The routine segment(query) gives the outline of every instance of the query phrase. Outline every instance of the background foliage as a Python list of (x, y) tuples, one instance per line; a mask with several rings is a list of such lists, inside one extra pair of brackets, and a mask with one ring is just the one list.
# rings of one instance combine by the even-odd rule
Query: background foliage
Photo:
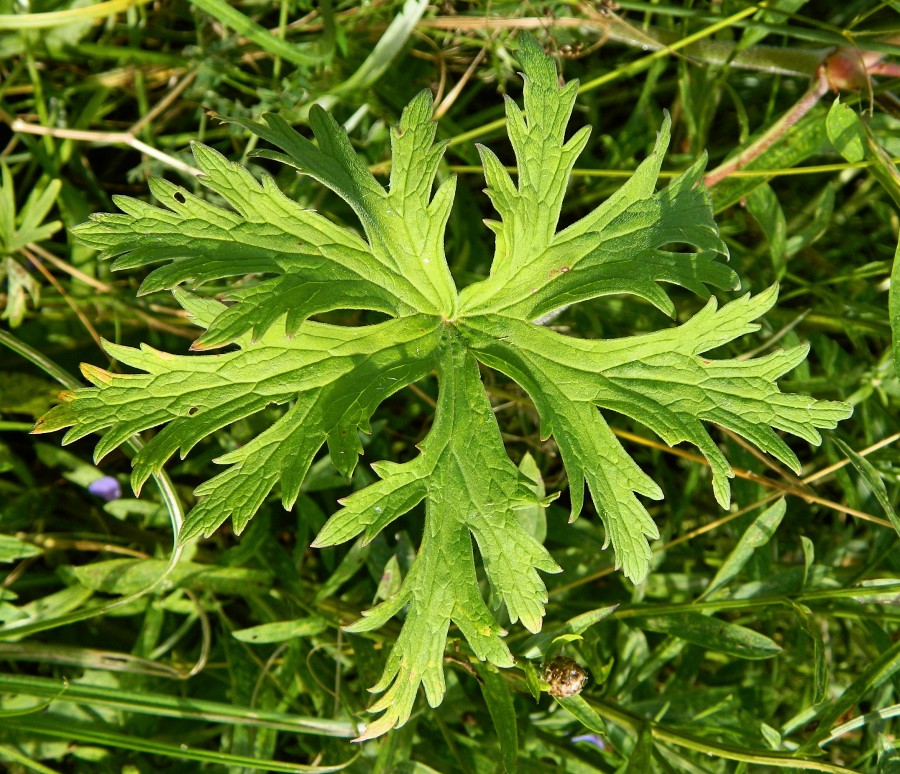
[[(899, 386), (890, 331), (900, 329), (900, 302), (890, 296), (900, 188), (891, 158), (899, 154), (892, 64), (899, 9), (892, 3), (772, 1), (765, 12), (748, 3), (624, 2), (614, 12), (601, 3), (323, 3), (111, 2), (98, 4), (0, 3), (0, 272), (5, 282), (0, 379), (0, 559), (4, 573), (0, 593), (0, 759), (14, 770), (195, 771), (199, 765), (270, 770), (435, 771), (735, 771), (772, 769), (890, 771), (899, 766), (889, 724), (900, 709), (896, 631)], [(510, 46), (519, 29), (529, 28), (582, 88), (572, 127), (595, 126), (569, 188), (563, 226), (611, 194), (652, 147), (665, 109), (673, 116), (673, 143), (663, 168), (674, 175), (709, 150), (711, 170), (773, 126), (780, 136), (746, 171), (710, 178), (718, 221), (744, 292), (781, 283), (781, 299), (755, 342), (760, 351), (810, 341), (811, 358), (782, 382), (784, 389), (852, 402), (856, 412), (817, 449), (791, 441), (805, 468), (802, 479), (759, 458), (723, 432), (717, 439), (740, 472), (731, 513), (723, 513), (712, 499), (708, 470), (696, 455), (663, 447), (618, 417), (614, 428), (668, 498), (650, 510), (661, 531), (649, 580), (636, 588), (612, 569), (599, 520), (589, 514), (570, 527), (564, 501), (532, 516), (546, 522), (547, 546), (565, 573), (546, 577), (551, 597), (543, 634), (533, 637), (513, 626), (508, 642), (520, 664), (500, 674), (472, 661), (463, 645), (447, 650), (448, 695), (438, 711), (421, 704), (406, 727), (378, 741), (352, 745), (395, 628), (359, 637), (339, 629), (398, 587), (420, 538), (415, 516), (369, 545), (309, 550), (309, 542), (349, 489), (326, 460), (317, 463), (293, 513), (272, 501), (238, 541), (224, 529), (171, 561), (173, 528), (196, 483), (212, 474), (212, 460), (259, 433), (254, 418), (234, 425), (168, 471), (172, 480), (132, 500), (125, 453), (92, 466), (90, 438), (66, 448), (26, 434), (82, 360), (111, 368), (98, 339), (183, 352), (196, 333), (166, 294), (136, 297), (140, 275), (114, 275), (67, 232), (121, 192), (147, 199), (151, 175), (194, 187), (188, 141), (198, 138), (235, 160), (266, 167), (297, 200), (352, 226), (352, 212), (309, 180), (247, 156), (255, 148), (246, 131), (215, 116), (255, 119), (270, 109), (301, 127), (314, 100), (330, 109), (376, 172), (386, 173), (388, 128), (422, 87), (435, 89), (440, 137), (452, 142), (442, 173), (461, 175), (446, 248), (454, 273), (466, 283), (486, 273), (493, 243), (479, 221), (491, 215), (474, 145), (477, 138), (511, 164), (497, 92), (520, 93)], [(551, 492), (565, 484), (556, 447), (540, 440), (534, 410), (522, 393), (497, 373), (484, 373), (511, 454)], [(411, 459), (436, 396), (433, 381), (395, 395), (381, 409), (363, 461)], [(660, 312), (629, 296), (574, 307), (554, 323), (587, 338), (627, 335), (670, 325)], [(582, 663), (592, 676), (579, 702), (531, 696), (542, 660), (561, 653)], [(817, 92), (816, 67), (837, 46), (856, 46), (845, 67)], [(689, 316), (703, 303), (676, 290), (676, 307)], [(367, 318), (332, 313), (328, 320), (358, 324)], [(373, 480), (363, 463), (351, 488)]]

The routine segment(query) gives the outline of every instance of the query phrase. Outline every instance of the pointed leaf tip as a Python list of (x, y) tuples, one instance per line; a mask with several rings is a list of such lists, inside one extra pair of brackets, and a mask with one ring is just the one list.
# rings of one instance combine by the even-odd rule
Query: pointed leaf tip
[[(575, 303), (629, 293), (672, 315), (677, 310), (664, 288), (677, 284), (706, 300), (714, 289), (737, 285), (737, 275), (719, 261), (728, 252), (715, 227), (709, 196), (702, 186), (703, 158), (664, 188), (658, 180), (672, 125), (666, 114), (653, 151), (621, 189), (578, 222), (558, 230), (567, 182), (590, 129), (583, 128), (565, 140), (577, 83), (561, 86), (556, 65), (531, 35), (520, 35), (518, 53), (525, 74), (524, 109), (507, 99), (508, 130), (518, 171), (511, 176), (493, 153), (479, 144), (488, 193), (499, 215), (486, 221), (497, 246), (489, 277), (458, 292), (444, 256), (444, 230), (452, 209), (453, 184), (434, 185), (445, 143), (434, 142), (433, 99), (427, 89), (411, 100), (392, 135), (391, 181), (387, 188), (374, 178), (335, 119), (316, 104), (309, 111), (315, 143), (275, 114), (236, 122), (276, 148), (261, 155), (288, 164), (332, 190), (356, 213), (363, 233), (352, 232), (284, 196), (270, 177), (260, 180), (208, 147), (191, 143), (205, 185), (225, 201), (221, 207), (164, 182), (151, 184), (168, 208), (125, 197), (115, 199), (123, 214), (96, 216), (76, 233), (116, 262), (115, 268), (149, 268), (141, 293), (168, 289), (204, 333), (190, 347), (198, 353), (237, 342), (235, 351), (191, 356), (103, 344), (109, 354), (141, 373), (122, 375), (87, 365), (82, 372), (96, 387), (71, 393), (35, 424), (34, 433), (71, 426), (64, 443), (100, 431), (97, 454), (107, 453), (136, 433), (160, 427), (134, 465), (135, 491), (169, 459), (229, 425), (250, 418), (261, 429), (277, 404), (287, 410), (256, 436), (217, 460), (224, 470), (197, 488), (198, 501), (179, 532), (179, 545), (210, 534), (229, 518), (237, 535), (280, 487), (283, 505), (291, 507), (325, 442), (339, 471), (348, 476), (357, 460), (357, 434), (386, 396), (437, 371), (440, 390), (433, 424), (413, 461), (374, 464), (379, 479), (346, 497), (311, 544), (317, 549), (352, 540), (364, 546), (397, 519), (424, 504), (424, 539), (398, 593), (367, 611), (346, 631), (371, 631), (409, 609), (375, 690), (384, 694), (370, 709), (383, 713), (355, 741), (370, 740), (406, 723), (421, 687), (434, 707), (445, 693), (442, 659), (450, 626), (457, 627), (478, 659), (504, 669), (515, 663), (473, 563), (480, 560), (494, 600), (504, 602), (511, 621), (537, 632), (548, 596), (542, 574), (560, 570), (519, 507), (542, 507), (554, 496), (529, 498), (506, 450), (475, 359), (524, 387), (539, 412), (542, 438), (554, 435), (569, 479), (573, 522), (583, 506), (585, 485), (603, 521), (618, 566), (634, 584), (644, 580), (653, 562), (649, 544), (659, 533), (642, 501), (663, 497), (608, 427), (604, 411), (629, 416), (672, 445), (686, 441), (700, 449), (712, 466), (715, 498), (727, 505), (730, 468), (704, 426), (718, 423), (790, 465), (798, 464), (779, 431), (813, 441), (849, 412), (844, 407), (781, 393), (775, 381), (804, 355), (801, 350), (751, 359), (714, 360), (700, 356), (759, 328), (755, 321), (776, 302), (778, 286), (720, 305), (714, 299), (685, 324), (622, 339), (593, 341), (568, 337), (535, 322)], [(389, 322), (357, 328), (323, 325), (314, 317), (338, 308), (383, 312)], [(181, 289), (211, 282), (235, 285), (227, 305)]]

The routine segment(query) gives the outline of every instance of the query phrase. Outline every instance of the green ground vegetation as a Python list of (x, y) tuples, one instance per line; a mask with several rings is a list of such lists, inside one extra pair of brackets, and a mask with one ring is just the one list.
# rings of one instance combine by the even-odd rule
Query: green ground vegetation
[[(892, 727), (900, 709), (898, 502), (900, 498), (900, 270), (898, 266), (900, 119), (900, 5), (870, 1), (455, 3), (252, 3), (111, 1), (0, 3), (0, 762), (12, 771), (691, 772), (900, 771)], [(293, 274), (259, 256), (260, 244), (286, 252), (319, 237)], [(330, 261), (321, 295), (303, 295), (321, 260)], [(562, 657), (578, 664), (571, 692), (557, 682)], [(218, 379), (238, 409), (213, 416)], [(232, 239), (239, 271), (222, 259), (221, 242)], [(75, 426), (64, 445), (40, 431)], [(441, 527), (437, 513), (457, 514), (458, 530)], [(356, 271), (381, 261), (384, 279)], [(283, 463), (300, 453), (306, 476)], [(351, 380), (341, 363), (367, 363)]]

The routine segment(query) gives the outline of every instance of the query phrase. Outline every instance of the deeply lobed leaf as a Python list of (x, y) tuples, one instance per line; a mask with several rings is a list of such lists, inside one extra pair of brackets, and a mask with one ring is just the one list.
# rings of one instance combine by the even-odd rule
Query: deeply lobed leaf
[[(200, 501), (187, 518), (181, 540), (209, 533), (230, 517), (238, 533), (278, 486), (284, 507), (294, 504), (309, 466), (324, 444), (341, 473), (352, 474), (371, 415), (387, 396), (436, 370), (440, 389), (434, 422), (412, 462), (372, 464), (380, 480), (348, 496), (317, 537), (316, 546), (333, 546), (361, 536), (368, 542), (398, 518), (424, 511), (423, 538), (416, 558), (396, 595), (367, 612), (349, 631), (370, 631), (406, 609), (406, 619), (375, 690), (385, 694), (371, 709), (385, 712), (360, 738), (371, 738), (406, 722), (421, 685), (432, 706), (444, 696), (443, 653), (451, 625), (458, 627), (476, 657), (504, 668), (514, 661), (479, 586), (473, 539), (494, 599), (532, 632), (540, 629), (547, 593), (539, 572), (559, 571), (548, 551), (522, 526), (516, 511), (543, 502), (509, 458), (479, 374), (478, 362), (507, 374), (525, 389), (540, 415), (542, 435), (556, 439), (569, 479), (572, 519), (582, 511), (586, 483), (624, 573), (637, 583), (648, 573), (656, 527), (640, 499), (663, 497), (614, 436), (602, 411), (617, 412), (643, 423), (668, 443), (692, 442), (709, 460), (717, 501), (728, 506), (731, 468), (702, 423), (712, 422), (728, 428), (796, 470), (799, 462), (776, 429), (818, 444), (819, 432), (850, 414), (848, 405), (781, 393), (775, 381), (805, 357), (804, 346), (754, 359), (709, 360), (702, 355), (758, 329), (754, 321), (775, 303), (776, 287), (720, 306), (713, 300), (681, 326), (609, 341), (590, 341), (562, 335), (541, 325), (541, 318), (568, 305), (615, 293), (631, 293), (674, 315), (664, 284), (677, 284), (707, 299), (710, 287), (737, 288), (737, 277), (719, 258), (726, 256), (702, 181), (702, 158), (663, 190), (656, 186), (671, 130), (666, 117), (652, 153), (618, 192), (572, 226), (557, 231), (568, 176), (587, 139), (587, 127), (564, 139), (578, 84), (559, 85), (553, 62), (526, 36), (519, 51), (525, 78), (525, 112), (508, 99), (505, 112), (518, 170), (515, 182), (489, 150), (480, 147), (490, 196), (501, 219), (488, 224), (497, 237), (491, 276), (457, 293), (444, 256), (443, 237), (453, 200), (454, 178), (436, 184), (445, 144), (436, 143), (428, 92), (413, 99), (391, 135), (392, 171), (388, 189), (373, 178), (334, 119), (316, 107), (309, 113), (315, 144), (273, 114), (262, 123), (236, 121), (280, 150), (263, 152), (322, 183), (344, 199), (358, 216), (363, 237), (286, 198), (267, 175), (259, 180), (202, 144), (193, 148), (204, 182), (231, 208), (213, 206), (182, 188), (158, 180), (151, 186), (162, 208), (125, 197), (116, 200), (123, 214), (95, 216), (76, 233), (122, 269), (152, 266), (141, 292), (169, 289), (204, 331), (192, 349), (235, 347), (225, 353), (187, 356), (106, 344), (110, 356), (141, 373), (116, 374), (85, 365), (91, 388), (73, 391), (38, 423), (37, 432), (70, 427), (64, 443), (97, 432), (99, 458), (142, 430), (163, 427), (134, 460), (133, 484), (136, 490), (177, 451), (184, 457), (202, 438), (273, 405), (285, 407), (282, 416), (250, 442), (216, 460), (226, 469), (197, 488)], [(309, 318), (336, 308), (374, 309), (392, 318), (382, 324), (354, 328), (325, 325)], [(180, 289), (233, 278), (228, 305)]]
[[(306, 322), (292, 339), (274, 329), (255, 342), (239, 338), (237, 351), (207, 357), (175, 356), (145, 347), (137, 349), (106, 343), (108, 353), (122, 363), (146, 373), (120, 376), (87, 365), (82, 373), (96, 387), (64, 394), (64, 401), (39, 420), (36, 433), (71, 427), (63, 440), (66, 444), (93, 432), (103, 433), (94, 453), (97, 461), (134, 434), (161, 425), (167, 425), (135, 456), (132, 480), (135, 491), (177, 451), (184, 457), (196, 443), (220, 428), (274, 405), (293, 404), (281, 419), (248, 444), (215, 460), (230, 467), (197, 489), (198, 494), (207, 496), (190, 512), (181, 541), (212, 531), (230, 517), (240, 533), (280, 480), (284, 507), (292, 507), (310, 464), (321, 447), (327, 442), (333, 463), (347, 476), (352, 472), (361, 449), (356, 428), (368, 431), (371, 414), (386, 397), (431, 371), (440, 334), (432, 317), (411, 316), (363, 328), (342, 327)], [(182, 292), (177, 297), (199, 325), (210, 324), (223, 305), (211, 300), (202, 301)]]
[(803, 346), (751, 360), (709, 360), (699, 355), (758, 327), (752, 323), (776, 301), (776, 286), (754, 297), (747, 295), (719, 309), (714, 299), (689, 321), (677, 328), (610, 341), (577, 340), (520, 320), (493, 315), (469, 319), (462, 326), (466, 340), (479, 359), (511, 377), (525, 388), (539, 410), (543, 437), (555, 436), (569, 476), (573, 520), (580, 513), (585, 479), (625, 575), (639, 583), (648, 570), (650, 554), (646, 539), (659, 537), (649, 514), (631, 492), (659, 500), (663, 492), (635, 466), (594, 407), (616, 411), (646, 425), (671, 446), (687, 440), (702, 452), (712, 468), (714, 493), (721, 507), (729, 507), (731, 467), (700, 421), (712, 421), (738, 434), (800, 473), (796, 455), (771, 428), (781, 429), (817, 444), (822, 440), (816, 428), (833, 427), (849, 413), (846, 404), (781, 393), (774, 381), (800, 363), (808, 352)]
[(514, 510), (537, 500), (526, 479), (506, 455), (497, 422), (480, 380), (477, 363), (467, 350), (455, 343), (443, 352), (438, 370), (440, 393), (433, 426), (416, 459), (402, 465), (384, 462), (374, 466), (382, 480), (348, 497), (315, 540), (317, 546), (335, 545), (363, 533), (368, 540), (420, 502), (426, 500), (423, 538), (417, 558), (397, 595), (366, 613), (349, 631), (366, 631), (379, 627), (408, 604), (407, 620), (389, 658), (382, 680), (373, 690), (389, 690), (372, 709), (387, 711), (361, 738), (370, 738), (406, 721), (420, 683), (424, 684), (429, 703), (435, 707), (444, 695), (443, 647), (451, 621), (460, 629), (477, 657), (500, 666), (512, 666), (513, 659), (499, 634), (503, 633), (482, 597), (476, 576), (471, 537), (475, 538), (489, 583), (505, 604), (512, 623), (520, 619), (530, 631), (539, 631), (547, 593), (537, 571), (556, 572), (560, 569), (542, 545), (520, 525)]

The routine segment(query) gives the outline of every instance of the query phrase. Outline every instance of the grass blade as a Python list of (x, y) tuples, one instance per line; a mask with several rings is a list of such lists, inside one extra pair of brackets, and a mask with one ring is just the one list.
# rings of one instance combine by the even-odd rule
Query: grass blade
[(730, 623), (698, 613), (685, 613), (667, 616), (638, 617), (629, 619), (628, 623), (643, 629), (672, 635), (701, 647), (745, 659), (765, 659), (773, 657), (782, 652), (782, 648), (769, 638), (745, 627)]
[(310, 66), (319, 63), (319, 57), (304, 53), (295, 46), (273, 35), (267, 30), (236, 9), (233, 5), (222, 0), (191, 0), (192, 4), (199, 8), (213, 18), (226, 25), (242, 36), (246, 37), (261, 48), (273, 55), (298, 64)]
[(777, 529), (785, 513), (786, 507), (783, 497), (757, 517), (744, 533), (738, 543), (725, 560), (714, 578), (698, 600), (708, 598), (736, 577), (757, 548), (766, 545)]
[(518, 735), (512, 692), (506, 680), (495, 668), (479, 662), (476, 666), (481, 681), (480, 688), (495, 728), (500, 745), (504, 772), (511, 774), (517, 771)]

